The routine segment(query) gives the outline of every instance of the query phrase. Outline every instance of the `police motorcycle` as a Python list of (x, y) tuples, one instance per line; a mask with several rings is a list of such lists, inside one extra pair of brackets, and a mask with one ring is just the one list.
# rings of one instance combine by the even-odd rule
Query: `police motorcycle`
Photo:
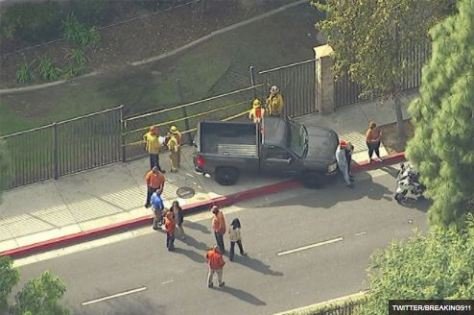
[(397, 185), (394, 197), (397, 203), (401, 204), (409, 199), (409, 196), (415, 197), (418, 201), (419, 200), (424, 198), (423, 194), (427, 188), (422, 184), (420, 183), (419, 178), (420, 174), (414, 167), (409, 164), (401, 163), (399, 172), (398, 172), (396, 181)]

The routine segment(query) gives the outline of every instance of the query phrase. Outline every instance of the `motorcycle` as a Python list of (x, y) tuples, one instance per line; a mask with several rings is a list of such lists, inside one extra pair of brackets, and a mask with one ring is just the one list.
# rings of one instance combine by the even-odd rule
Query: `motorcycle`
[(409, 194), (419, 200), (424, 198), (423, 194), (427, 188), (424, 185), (420, 183), (419, 178), (420, 175), (419, 172), (415, 170), (413, 166), (409, 165), (410, 164), (401, 163), (399, 173), (398, 171), (396, 182), (397, 182), (397, 186), (394, 197), (397, 203), (401, 204), (409, 199)]

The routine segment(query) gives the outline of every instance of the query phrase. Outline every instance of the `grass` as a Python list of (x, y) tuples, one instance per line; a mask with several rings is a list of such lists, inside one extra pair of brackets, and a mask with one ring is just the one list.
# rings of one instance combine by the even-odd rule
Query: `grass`
[[(259, 70), (308, 59), (313, 57), (314, 33), (314, 25), (317, 15), (316, 11), (306, 6), (300, 6), (279, 14), (216, 37), (177, 56), (158, 62), (135, 68), (126, 68), (98, 76), (81, 79), (62, 85), (46, 89), (2, 97), (0, 104), (0, 135), (47, 124), (124, 104), (126, 115), (154, 111), (173, 106), (182, 102), (177, 92), (176, 79), (181, 81), (184, 103), (209, 97), (211, 93), (220, 93), (227, 92), (250, 85), (249, 74), (249, 66), (253, 65)], [(236, 74), (240, 79), (235, 81)]]

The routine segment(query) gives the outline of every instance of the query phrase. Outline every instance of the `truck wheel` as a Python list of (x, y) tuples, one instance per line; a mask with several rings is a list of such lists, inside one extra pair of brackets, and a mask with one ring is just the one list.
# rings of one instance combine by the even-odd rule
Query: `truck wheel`
[(230, 167), (221, 167), (216, 170), (215, 174), (215, 178), (216, 182), (222, 185), (227, 186), (234, 185), (237, 181), (239, 177), (239, 172), (237, 169)]
[(324, 182), (327, 180), (325, 175), (322, 174), (317, 172), (304, 172), (301, 176), (301, 180), (303, 184), (306, 188), (316, 189), (320, 189), (324, 187)]

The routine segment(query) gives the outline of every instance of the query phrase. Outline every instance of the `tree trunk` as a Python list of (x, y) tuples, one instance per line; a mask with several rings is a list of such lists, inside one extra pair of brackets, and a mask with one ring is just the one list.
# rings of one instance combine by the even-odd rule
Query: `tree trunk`
[(398, 139), (398, 143), (401, 145), (405, 140), (406, 135), (405, 134), (403, 117), (401, 100), (400, 97), (400, 93), (396, 93), (393, 97), (393, 104), (396, 116), (397, 128)]

